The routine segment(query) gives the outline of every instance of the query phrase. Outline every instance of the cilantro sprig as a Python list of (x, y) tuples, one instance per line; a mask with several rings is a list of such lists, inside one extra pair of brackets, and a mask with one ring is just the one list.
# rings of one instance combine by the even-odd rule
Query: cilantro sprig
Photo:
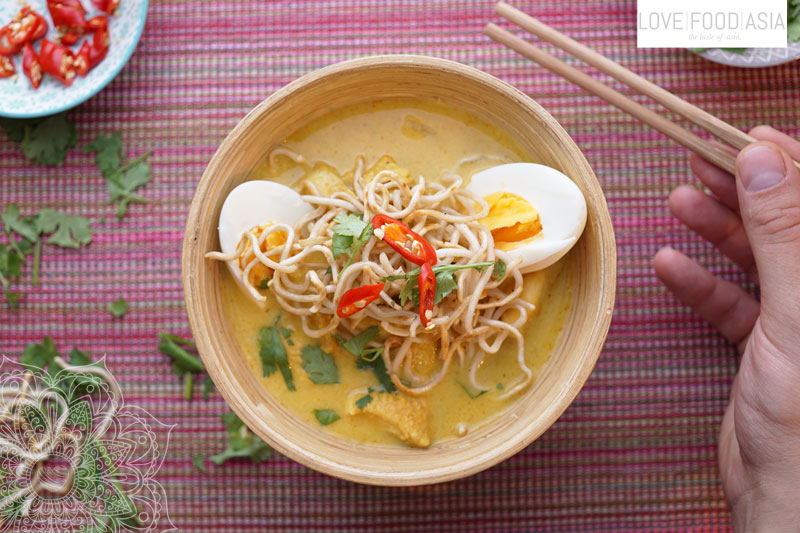
[(50, 234), (46, 243), (66, 248), (76, 248), (91, 243), (92, 233), (90, 221), (82, 217), (59, 212), (48, 208), (42, 209), (34, 216), (22, 216), (17, 204), (8, 204), (0, 216), (2, 231), (7, 236), (8, 244), (0, 244), (0, 282), (8, 304), (13, 310), (16, 306), (21, 294), (10, 290), (11, 281), (20, 278), (22, 264), (27, 263), (27, 255), (33, 249), (32, 285), (38, 284), (41, 256), (42, 236)]
[(250, 431), (248, 427), (239, 419), (235, 413), (230, 412), (220, 415), (226, 427), (228, 439), (228, 445), (226, 449), (219, 453), (209, 458), (215, 465), (221, 465), (230, 460), (236, 458), (249, 458), (255, 465), (264, 461), (270, 458), (272, 454), (272, 448), (256, 435)]
[(379, 334), (379, 327), (373, 325), (348, 340), (337, 334), (334, 335), (338, 343), (346, 350), (356, 357), (361, 358), (369, 362), (373, 361), (382, 355), (383, 347), (369, 347), (368, 344), (377, 338)]
[(148, 151), (123, 165), (125, 154), (120, 135), (117, 131), (110, 136), (98, 135), (96, 139), (83, 149), (88, 153), (95, 152), (95, 163), (106, 178), (110, 204), (118, 201), (117, 217), (122, 218), (126, 213), (128, 205), (132, 202), (145, 203), (149, 201), (144, 197), (133, 192), (149, 182), (152, 177), (150, 163), (146, 160), (152, 152)]
[[(216, 465), (221, 465), (232, 459), (239, 458), (249, 458), (252, 462), (257, 464), (266, 460), (272, 455), (272, 448), (256, 435), (240, 420), (236, 414), (231, 412), (220, 415), (226, 428), (228, 440), (228, 445), (223, 451), (208, 458)], [(182, 347), (195, 347), (196, 343), (192, 339), (188, 339), (166, 332), (159, 332), (160, 341), (159, 350), (170, 356), (174, 362), (173, 367), (179, 375), (190, 376), (184, 380), (185, 399), (191, 400), (191, 392), (187, 395), (186, 390), (191, 390), (193, 381), (191, 377), (193, 373), (205, 372), (205, 367), (200, 359)], [(196, 455), (191, 458), (191, 464), (201, 472), (207, 472), (204, 460), (201, 456)], [(213, 388), (213, 383), (207, 375), (204, 384), (203, 395), (206, 400)]]
[(336, 259), (343, 254), (348, 254), (348, 259), (342, 271), (349, 267), (355, 256), (364, 244), (368, 242), (372, 235), (372, 226), (370, 222), (363, 220), (360, 216), (349, 213), (341, 213), (334, 218), (335, 225), (333, 229), (332, 244), (332, 253)]
[[(494, 267), (493, 276), (500, 280), (504, 278), (506, 270), (506, 264), (501, 260), (465, 264), (459, 264), (437, 265), (432, 268), (436, 278), (436, 288), (434, 305), (438, 305), (442, 300), (458, 287), (454, 277), (457, 270), (474, 269), (482, 272), (490, 267)], [(401, 305), (405, 305), (410, 300), (417, 304), (419, 300), (418, 277), (421, 269), (417, 267), (403, 274), (383, 277), (382, 281), (387, 282), (404, 279), (406, 283), (401, 290), (399, 295)]]
[(372, 370), (377, 380), (387, 392), (393, 392), (397, 389), (392, 381), (382, 357), (384, 346), (374, 347), (369, 347), (368, 344), (377, 338), (379, 334), (379, 330), (378, 326), (371, 326), (347, 341), (339, 335), (335, 335), (337, 342), (346, 350), (356, 357), (356, 365), (358, 369), (365, 370)]
[(291, 331), (285, 328), (280, 328), (278, 325), (280, 318), (278, 314), (272, 326), (268, 326), (262, 327), (259, 333), (260, 350), (259, 352), (262, 363), (262, 372), (265, 378), (271, 376), (275, 371), (279, 369), (282, 375), (288, 390), (292, 391), (296, 390), (291, 369), (289, 365), (287, 353), (281, 338), (285, 336), (287, 342)]

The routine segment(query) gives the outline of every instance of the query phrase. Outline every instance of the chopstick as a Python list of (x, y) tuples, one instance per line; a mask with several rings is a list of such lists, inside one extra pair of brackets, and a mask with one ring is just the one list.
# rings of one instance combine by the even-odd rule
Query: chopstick
[[(740, 149), (757, 140), (751, 136), (662, 88), (506, 3), (501, 1), (496, 6), (497, 14), (515, 24), (576, 57), (654, 100), (734, 147)], [(651, 126), (718, 166), (732, 173), (735, 169), (735, 154), (718, 145), (705, 140), (666, 119), (622, 94), (563, 62), (515, 35), (490, 23), (485, 30), (490, 37), (569, 80)], [(800, 170), (800, 163), (794, 163)]]
[(719, 167), (733, 173), (735, 172), (735, 156), (719, 146), (699, 137), (629, 98), (623, 94), (605, 85), (579, 70), (565, 63), (544, 51), (491, 23), (486, 26), (486, 33), (494, 40), (505, 45), (577, 85), (654, 128)]

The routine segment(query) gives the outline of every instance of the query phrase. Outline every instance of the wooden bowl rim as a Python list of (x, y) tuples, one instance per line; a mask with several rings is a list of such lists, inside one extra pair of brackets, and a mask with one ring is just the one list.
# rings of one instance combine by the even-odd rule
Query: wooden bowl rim
[[(380, 55), (339, 62), (306, 74), (277, 91), (260, 103), (237, 124), (221, 144), (210, 161), (197, 186), (188, 214), (182, 250), (182, 276), (187, 314), (197, 347), (210, 375), (227, 404), (252, 430), (280, 453), (314, 470), (343, 479), (360, 483), (387, 486), (413, 486), (443, 482), (470, 476), (493, 466), (517, 453), (538, 438), (559, 418), (576, 397), (594, 368), (608, 332), (613, 312), (616, 287), (616, 248), (613, 228), (605, 199), (596, 176), (580, 150), (564, 129), (547, 111), (531, 98), (506, 82), (473, 67), (445, 59), (418, 55)], [(595, 334), (588, 342), (589, 350), (565, 383), (555, 405), (550, 405), (530, 428), (520, 433), (498, 448), (498, 452), (471, 458), (468, 464), (455, 466), (451, 464), (420, 471), (375, 471), (353, 468), (307, 452), (302, 447), (289, 444), (280, 433), (262, 423), (254, 413), (254, 405), (240, 406), (229, 387), (233, 386), (216, 361), (225, 358), (213, 349), (204, 323), (195, 311), (203, 305), (195, 301), (193, 291), (195, 279), (192, 273), (196, 261), (203, 262), (204, 250), (198, 251), (196, 232), (207, 190), (217, 174), (217, 169), (230, 151), (234, 150), (239, 138), (256, 118), (298, 90), (332, 76), (372, 69), (385, 69), (389, 67), (445, 71), (478, 83), (508, 98), (542, 123), (544, 129), (567, 149), (567, 154), (583, 177), (586, 186), (593, 190), (600, 246), (604, 236), (608, 239), (605, 260), (601, 274), (600, 298), (594, 330)]]

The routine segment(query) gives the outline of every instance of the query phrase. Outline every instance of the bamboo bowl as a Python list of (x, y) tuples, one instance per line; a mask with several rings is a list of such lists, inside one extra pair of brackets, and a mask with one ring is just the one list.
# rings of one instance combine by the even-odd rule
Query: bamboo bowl
[[(616, 277), (616, 251), (613, 231), (604, 196), (590, 166), (569, 136), (545, 110), (517, 89), (481, 71), (451, 61), (419, 56), (380, 56), (344, 62), (310, 73), (273, 94), (248, 114), (224, 140), (208, 166), (198, 186), (188, 216), (183, 247), (182, 272), (187, 314), (200, 354), (213, 381), (233, 410), (252, 430), (281, 453), (317, 471), (360, 483), (397, 486), (430, 484), (465, 477), (485, 469), (517, 453), (547, 430), (575, 398), (594, 366), (606, 336), (612, 315)], [(298, 419), (267, 393), (252, 374), (229, 329), (219, 293), (225, 264), (203, 259), (207, 252), (219, 249), (217, 223), (223, 200), (234, 187), (247, 179), (267, 149), (309, 121), (333, 109), (378, 98), (413, 97), (441, 99), (500, 125), (539, 162), (559, 169), (573, 179), (583, 191), (588, 205), (588, 221), (582, 237), (573, 251), (575, 263), (574, 299), (566, 325), (542, 374), (501, 417), (461, 438), (435, 443), (426, 450), (361, 444), (344, 440)]]

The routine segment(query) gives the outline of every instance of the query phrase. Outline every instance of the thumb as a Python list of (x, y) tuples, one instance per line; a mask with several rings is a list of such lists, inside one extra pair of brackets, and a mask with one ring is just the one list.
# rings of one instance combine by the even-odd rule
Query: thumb
[(739, 154), (736, 163), (736, 177), (741, 213), (745, 229), (752, 247), (758, 271), (761, 288), (761, 300), (762, 326), (770, 339), (784, 349), (800, 346), (800, 328), (796, 327), (800, 319), (800, 173), (791, 158), (777, 144), (763, 141), (746, 146)]

